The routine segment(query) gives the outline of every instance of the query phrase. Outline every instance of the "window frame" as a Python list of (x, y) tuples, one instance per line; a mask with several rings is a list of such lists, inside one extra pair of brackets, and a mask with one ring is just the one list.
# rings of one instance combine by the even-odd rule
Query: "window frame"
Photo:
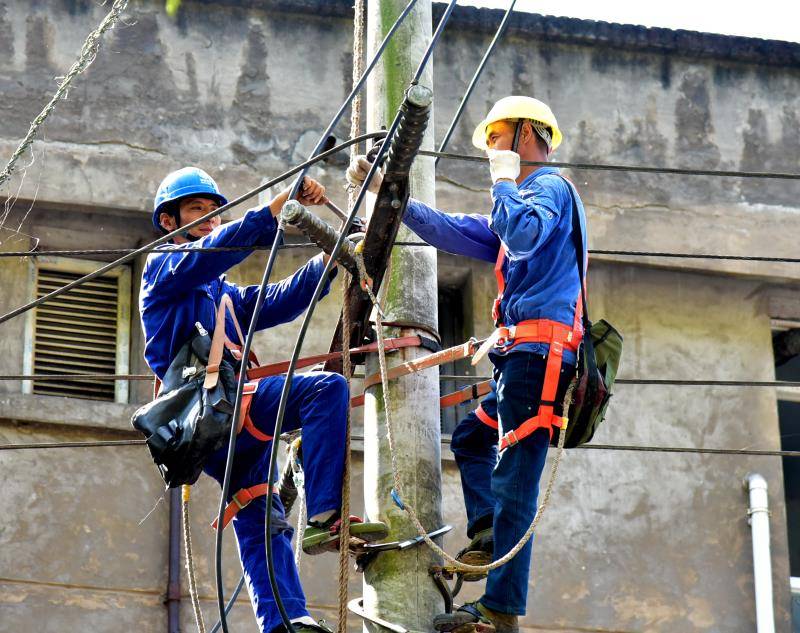
[[(131, 334), (131, 312), (132, 274), (129, 266), (120, 266), (103, 275), (117, 279), (117, 320), (115, 373), (119, 375), (128, 374), (130, 370)], [(53, 256), (42, 256), (29, 259), (27, 287), (29, 302), (35, 300), (38, 281), (38, 272), (40, 267), (53, 268), (64, 272), (84, 275), (93, 272), (108, 262)], [(30, 376), (34, 370), (35, 322), (36, 308), (26, 312), (23, 355), (23, 373)], [(129, 382), (125, 380), (115, 380), (114, 402), (126, 404), (129, 398)], [(22, 394), (33, 395), (33, 380), (22, 380)]]

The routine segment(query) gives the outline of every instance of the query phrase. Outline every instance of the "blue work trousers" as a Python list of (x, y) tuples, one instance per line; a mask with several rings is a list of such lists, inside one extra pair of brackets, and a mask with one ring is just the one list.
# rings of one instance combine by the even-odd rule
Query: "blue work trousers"
[[(497, 444), (500, 435), (516, 428), (538, 411), (547, 358), (540, 354), (520, 351), (492, 358), (494, 365), (494, 389), (482, 402), (477, 412), (470, 413), (459, 423), (452, 436), (451, 447), (459, 467), (467, 512), (469, 537), (492, 524), (494, 531), (494, 560), (501, 558), (521, 539), (536, 514), (539, 484), (550, 440), (548, 429), (538, 429), (531, 435), (497, 455)], [(508, 563), (489, 572), (482, 604), (501, 613), (525, 615), (533, 539)], [(556, 401), (562, 401), (575, 370), (574, 365), (565, 363), (562, 367)], [(499, 429), (490, 427), (492, 420), (499, 421)]]
[[(294, 376), (284, 419), (283, 432), (303, 428), (303, 466), (308, 516), (340, 509), (342, 479), (344, 462), (346, 410), (349, 396), (345, 379), (339, 374), (324, 372), (311, 372)], [(259, 497), (237, 514), (233, 522), (246, 583), (261, 633), (268, 633), (282, 624), (269, 582), (265, 546), (265, 524), (267, 497)], [(270, 495), (274, 521), (280, 528), (271, 535), (275, 573), (281, 597), (289, 617), (293, 619), (308, 615), (303, 592), (291, 545), (292, 531), (285, 523), (284, 509), (277, 495)], [(237, 436), (228, 502), (238, 490), (267, 482), (271, 442), (261, 442), (244, 430)], [(252, 400), (250, 416), (256, 428), (267, 435), (273, 434), (284, 376), (262, 378)], [(204, 470), (221, 484), (223, 480), (227, 450), (227, 444), (210, 457)]]

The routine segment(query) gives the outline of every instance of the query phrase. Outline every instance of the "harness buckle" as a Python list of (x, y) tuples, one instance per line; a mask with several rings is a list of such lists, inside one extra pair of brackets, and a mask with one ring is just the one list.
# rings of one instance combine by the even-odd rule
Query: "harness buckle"
[(235, 503), (239, 510), (243, 510), (253, 499), (252, 495), (249, 495), (251, 498), (244, 502), (240, 502), (237, 495), (242, 492), (249, 492), (245, 489), (239, 491), (232, 496), (232, 502)]
[(495, 345), (496, 347), (505, 348), (512, 345), (516, 335), (516, 326), (502, 326), (497, 329), (498, 335)]
[(508, 446), (512, 446), (518, 443), (519, 441), (516, 435), (515, 430), (512, 430), (507, 433), (506, 433), (505, 437), (508, 441)]

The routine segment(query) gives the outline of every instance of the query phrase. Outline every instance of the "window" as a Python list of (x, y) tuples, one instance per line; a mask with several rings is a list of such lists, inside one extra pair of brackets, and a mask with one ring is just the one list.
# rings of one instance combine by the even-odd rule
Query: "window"
[[(446, 348), (460, 344), (467, 340), (472, 335), (465, 332), (465, 312), (464, 299), (466, 295), (466, 284), (458, 285), (440, 285), (438, 289), (438, 315), (439, 331), (442, 341), (442, 347)], [(441, 410), (441, 434), (451, 435), (458, 423), (466, 414), (477, 406), (477, 402), (468, 402)], [(468, 358), (457, 361), (440, 365), (440, 375), (473, 375), (474, 371)], [(454, 392), (470, 383), (468, 380), (442, 379), (440, 383), (440, 393), (443, 395)]]
[[(26, 374), (50, 375), (125, 374), (129, 369), (130, 299), (131, 286), (130, 271), (126, 268), (119, 268), (93, 280), (39, 306), (28, 315), (24, 365)], [(25, 393), (121, 402), (126, 402), (128, 397), (128, 382), (123, 380), (70, 379), (25, 381), (22, 388)], [(31, 269), (31, 285), (33, 297), (39, 298), (100, 267), (102, 263), (60, 258), (39, 258)]]
[[(790, 574), (792, 578), (793, 603), (796, 603), (800, 598), (797, 594), (800, 589), (800, 459), (785, 457), (782, 460), (786, 508), (789, 552), (790, 556)], [(800, 389), (782, 389), (777, 392), (778, 404), (778, 412), (782, 450), (800, 451)], [(795, 356), (775, 368), (777, 380), (800, 381), (800, 356)], [(775, 334), (800, 328), (800, 323), (788, 322), (773, 322), (776, 330)], [(800, 631), (800, 613), (796, 613), (795, 630)], [(798, 610), (797, 603), (793, 609)]]

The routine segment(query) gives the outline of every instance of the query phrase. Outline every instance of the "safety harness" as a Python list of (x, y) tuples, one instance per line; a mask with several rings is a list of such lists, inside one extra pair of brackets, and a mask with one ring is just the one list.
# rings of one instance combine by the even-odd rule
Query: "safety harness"
[[(224, 352), (226, 348), (241, 365), (241, 346), (230, 340), (225, 330), (226, 312), (230, 317), (240, 342), (244, 340), (241, 328), (236, 317), (232, 300), (227, 294), (223, 294), (219, 302), (203, 388), (212, 389), (217, 385)], [(260, 380), (286, 372), (289, 366), (289, 361), (282, 361), (261, 366), (255, 354), (251, 351), (246, 369), (248, 381), (244, 385), (240, 414), (237, 424), (237, 436), (244, 430), (258, 441), (269, 442), (274, 437), (262, 432), (255, 426), (250, 416), (250, 408)], [(263, 483), (236, 491), (224, 512), (222, 528), (226, 527), (236, 514), (257, 498), (270, 494), (278, 494), (277, 488), (267, 483)], [(424, 337), (414, 335), (385, 340), (385, 350), (394, 350), (410, 347), (422, 347), (438, 350), (438, 343)], [(296, 364), (296, 368), (303, 368), (340, 357), (341, 351), (301, 358)], [(352, 355), (377, 351), (377, 342), (350, 349)], [(354, 404), (363, 403), (363, 396), (353, 398)], [(217, 519), (211, 525), (216, 529)], [(467, 346), (472, 350), (472, 345), (468, 342)]]
[[(472, 364), (476, 364), (493, 348), (503, 353), (522, 343), (543, 343), (549, 346), (539, 408), (536, 415), (524, 421), (519, 427), (504, 434), (500, 440), (499, 447), (501, 451), (519, 442), (540, 428), (548, 429), (551, 440), (553, 435), (553, 427), (563, 428), (565, 417), (555, 414), (556, 401), (564, 350), (570, 350), (577, 354), (583, 335), (581, 300), (577, 300), (574, 320), (571, 326), (547, 319), (526, 320), (511, 326), (506, 326), (502, 323), (501, 312), (501, 304), (506, 285), (505, 276), (503, 272), (505, 260), (505, 248), (501, 245), (494, 269), (498, 287), (498, 295), (493, 304), (492, 315), (497, 328), (473, 357)], [(479, 407), (475, 415), (484, 423), (493, 428), (498, 429), (498, 422)]]

